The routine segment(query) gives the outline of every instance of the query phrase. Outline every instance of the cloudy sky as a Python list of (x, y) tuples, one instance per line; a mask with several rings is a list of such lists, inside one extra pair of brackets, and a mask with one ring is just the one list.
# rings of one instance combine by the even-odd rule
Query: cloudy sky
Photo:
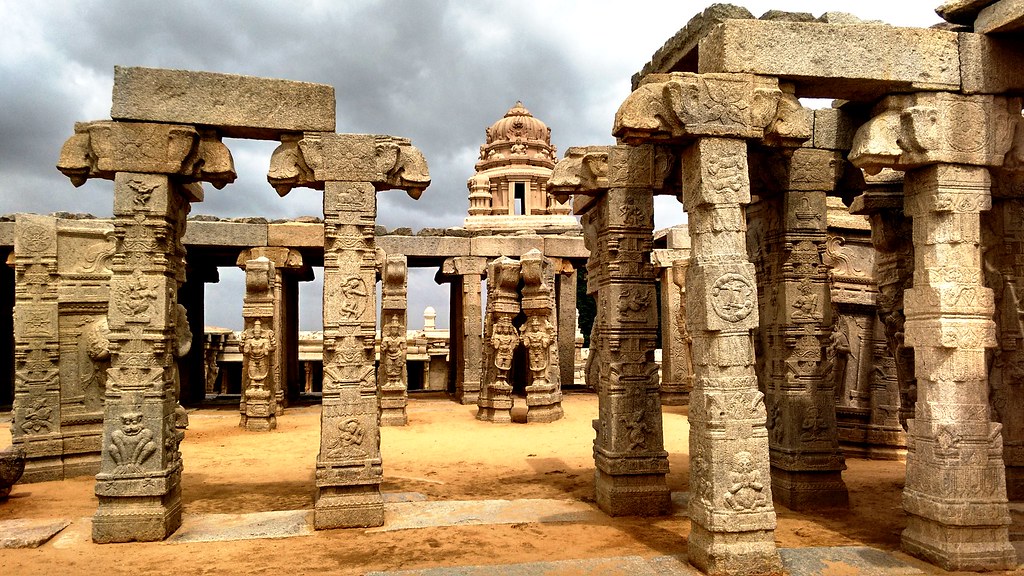
[[(418, 203), (400, 192), (380, 193), (378, 223), (388, 227), (461, 226), (468, 205), (466, 185), (486, 129), (518, 100), (549, 125), (560, 156), (568, 146), (613, 143), (610, 132), (614, 112), (630, 91), (630, 78), (666, 40), (711, 2), (695, 1), (470, 1), (365, 0), (286, 2), (261, 0), (150, 2), (134, 0), (31, 2), (2, 0), (0, 16), (6, 30), (0, 37), (0, 213), (74, 211), (110, 217), (112, 204), (111, 182), (94, 180), (77, 189), (53, 168), (61, 145), (72, 132), (74, 122), (108, 118), (114, 65), (159, 67), (244, 74), (330, 84), (336, 88), (338, 132), (391, 134), (411, 138), (428, 159), (433, 183)], [(229, 140), (239, 178), (221, 191), (207, 186), (206, 201), (193, 206), (193, 214), (281, 218), (323, 214), (318, 193), (298, 188), (283, 200), (266, 184), (265, 175), (274, 143)], [(845, 11), (897, 25), (927, 27), (940, 21), (933, 10), (940, 0), (901, 0), (897, 2), (842, 2), (830, 0), (736, 1), (757, 16), (770, 9), (813, 12)], [(242, 274), (237, 270), (221, 269), (221, 284), (208, 286), (207, 323), (238, 328), (241, 323)], [(420, 328), (423, 307), (436, 306), (439, 325), (447, 326), (448, 291), (433, 285), (433, 270), (418, 270), (411, 273), (410, 328)], [(304, 286), (301, 299), (303, 329), (319, 329), (319, 281)], [(657, 227), (682, 222), (682, 210), (670, 199), (658, 203)]]

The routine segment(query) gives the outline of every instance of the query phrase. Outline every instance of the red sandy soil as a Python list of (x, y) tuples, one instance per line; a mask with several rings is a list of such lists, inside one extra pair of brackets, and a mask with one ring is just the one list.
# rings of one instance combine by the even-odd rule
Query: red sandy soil
[[(0, 550), (0, 575), (113, 574), (361, 574), (369, 570), (394, 570), (459, 565), (496, 564), (633, 555), (650, 556), (685, 553), (690, 524), (685, 517), (613, 518), (582, 524), (526, 524), (451, 527), (371, 533), (360, 530), (332, 530), (295, 538), (182, 544), (150, 543), (95, 545), (88, 540), (87, 528), (78, 528), (79, 537), (72, 545), (57, 547), (52, 541), (37, 549)], [(461, 406), (443, 398), (414, 395), (409, 406), (409, 426), (383, 428), (384, 492), (419, 492), (434, 500), (549, 498), (593, 501), (592, 419), (597, 416), (597, 397), (588, 393), (568, 393), (564, 403), (566, 418), (551, 424), (491, 424), (475, 420), (475, 406)], [(278, 430), (268, 433), (245, 432), (237, 427), (238, 414), (235, 408), (193, 410), (182, 450), (185, 466), (182, 482), (184, 514), (253, 512), (312, 508), (314, 499), (314, 465), (319, 443), (319, 405), (290, 408), (278, 421)], [(777, 542), (782, 547), (867, 545), (891, 552), (899, 549), (899, 535), (907, 520), (900, 503), (904, 474), (904, 463), (848, 459), (844, 478), (850, 490), (850, 510), (798, 514), (778, 505)], [(23, 518), (85, 518), (96, 510), (92, 477), (16, 486), (7, 502), (0, 505), (0, 520)], [(687, 421), (685, 407), (664, 407), (664, 429), (671, 470), (666, 481), (673, 491), (688, 490)], [(929, 572), (942, 572), (897, 552), (896, 556)], [(0, 429), (0, 448), (10, 444), (9, 431)]]

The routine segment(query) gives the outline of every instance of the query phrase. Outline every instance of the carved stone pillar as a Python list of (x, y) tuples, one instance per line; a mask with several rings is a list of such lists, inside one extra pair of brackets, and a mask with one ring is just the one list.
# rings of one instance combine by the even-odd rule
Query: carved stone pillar
[(587, 265), (588, 292), (596, 298), (598, 314), (592, 334), (588, 364), (588, 382), (599, 394), (599, 417), (594, 423), (595, 488), (597, 504), (609, 515), (660, 515), (670, 509), (670, 495), (665, 479), (669, 464), (664, 444), (657, 372), (654, 355), (658, 327), (656, 307), (655, 274), (651, 259), (653, 240), (653, 191), (663, 186), (669, 161), (663, 151), (650, 146), (570, 148), (554, 170), (548, 189), (575, 195), (575, 212), (583, 216), (584, 238), (590, 253)]
[(299, 185), (324, 189), (324, 228), (325, 238), (323, 315), (324, 337), (324, 365), (320, 449), (316, 465), (317, 494), (314, 513), (315, 529), (376, 526), (383, 524), (384, 512), (380, 488), (383, 468), (380, 453), (380, 405), (374, 368), (376, 325), (375, 285), (377, 269), (375, 239), (376, 191), (397, 188), (404, 189), (416, 200), (429, 183), (428, 167), (420, 152), (405, 139), (387, 136), (317, 133), (305, 133), (301, 139), (284, 138), (271, 159), (268, 181), (282, 194)]
[(465, 256), (449, 258), (444, 262), (435, 279), (438, 282), (451, 282), (450, 355), (450, 377), (454, 379), (454, 388), (455, 400), (462, 404), (477, 404), (480, 392), (484, 345), (482, 331), (483, 313), (481, 291), (481, 281), (486, 271), (487, 261), (482, 257)]
[(554, 293), (554, 298), (557, 320), (557, 350), (560, 382), (560, 386), (572, 385), (575, 366), (575, 344), (577, 308), (576, 304), (578, 273), (569, 260), (557, 258), (548, 258), (553, 264), (555, 288)]
[(111, 291), (108, 318), (111, 364), (108, 373), (104, 403), (104, 427), (101, 466), (95, 490), (100, 504), (93, 521), (93, 540), (99, 542), (162, 540), (176, 529), (181, 523), (180, 479), (182, 462), (178, 446), (184, 434), (175, 428), (179, 389), (177, 358), (187, 353), (191, 340), (184, 307), (177, 302), (177, 293), (185, 278), (183, 239), (190, 202), (203, 200), (203, 191), (195, 180), (213, 178), (221, 185), (234, 179), (230, 156), (216, 134), (184, 125), (131, 122), (98, 122), (76, 125), (74, 134), (63, 146), (58, 168), (78, 186), (91, 177), (114, 179), (114, 233), (119, 242), (112, 263)]
[(835, 411), (835, 387), (830, 358), (823, 352), (830, 347), (834, 324), (826, 267), (822, 261), (826, 238), (826, 193), (835, 187), (843, 162), (839, 152), (799, 147), (787, 155), (779, 152), (758, 154), (756, 172), (764, 178), (757, 192), (761, 198), (748, 208), (748, 254), (758, 269), (758, 299), (760, 323), (757, 332), (761, 345), (757, 360), (760, 389), (765, 393), (771, 464), (772, 493), (777, 502), (796, 510), (848, 506), (848, 492), (840, 474), (846, 467), (838, 442)]
[(990, 421), (986, 349), (997, 347), (992, 289), (983, 286), (980, 213), (991, 208), (991, 177), (987, 167), (1001, 165), (1010, 145), (1014, 124), (1020, 121), (1021, 99), (939, 93), (921, 93), (887, 98), (880, 103), (874, 118), (858, 130), (849, 159), (870, 173), (886, 166), (906, 170), (904, 211), (913, 218), (914, 258), (914, 287), (905, 292), (906, 344), (914, 348), (918, 393), (914, 416), (908, 423), (907, 479), (902, 502), (909, 518), (902, 537), (903, 549), (949, 570), (995, 570), (1016, 567), (1016, 555), (1008, 539), (1009, 516), (1003, 465), (1001, 425)]
[(277, 393), (280, 387), (278, 353), (279, 346), (274, 311), (276, 270), (273, 262), (263, 256), (245, 261), (246, 291), (243, 303), (244, 329), (239, 338), (239, 348), (243, 358), (240, 409), (240, 427), (253, 431), (267, 431), (275, 429), (278, 402)]
[(13, 421), (11, 425), (12, 444), (25, 450), (26, 462), (22, 482), (31, 482), (63, 479), (63, 441), (61, 433), (61, 401), (59, 371), (57, 234), (56, 221), (53, 217), (25, 214), (16, 217), (14, 264), (16, 282), (14, 315), (15, 379)]
[(783, 94), (776, 79), (740, 74), (705, 74), (675, 73), (648, 75), (618, 109), (613, 134), (629, 142), (662, 141), (686, 146), (682, 150), (682, 201), (688, 213), (692, 253), (686, 277), (687, 297), (687, 327), (693, 342), (695, 382), (690, 401), (690, 504), (691, 531), (688, 544), (688, 561), (708, 574), (759, 574), (781, 572), (781, 562), (774, 546), (775, 515), (769, 478), (768, 438), (763, 395), (757, 388), (751, 330), (758, 326), (758, 304), (754, 266), (747, 259), (744, 207), (750, 200), (746, 139), (791, 146), (810, 137), (810, 117), (792, 94)]
[(406, 410), (408, 399), (408, 387), (406, 358), (407, 346), (407, 261), (406, 256), (398, 254), (388, 254), (385, 259), (381, 276), (382, 284), (380, 359), (377, 380), (380, 392), (381, 412), (381, 426), (405, 426), (408, 421)]
[(487, 313), (485, 317), (484, 350), (481, 386), (476, 419), (499, 423), (510, 423), (513, 404), (511, 380), (514, 354), (520, 342), (520, 333), (512, 323), (521, 310), (517, 291), (520, 279), (520, 263), (505, 256), (489, 262), (487, 269)]
[(556, 326), (557, 322), (554, 294), (555, 274), (552, 266), (538, 249), (532, 249), (521, 257), (520, 266), (523, 283), (522, 296), (522, 311), (527, 317), (520, 331), (521, 342), (526, 351), (528, 376), (526, 390), (527, 422), (552, 422), (563, 417), (560, 368)]
[(691, 340), (685, 325), (686, 312), (685, 289), (685, 276), (689, 261), (689, 249), (666, 249), (653, 251), (653, 263), (656, 268), (661, 290), (661, 316), (662, 350), (660, 395), (662, 405), (684, 406), (689, 404), (689, 397), (693, 384), (693, 376)]

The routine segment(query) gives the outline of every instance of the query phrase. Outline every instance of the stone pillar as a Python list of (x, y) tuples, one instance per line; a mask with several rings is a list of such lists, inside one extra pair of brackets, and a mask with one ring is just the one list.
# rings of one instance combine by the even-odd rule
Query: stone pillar
[(463, 256), (446, 259), (435, 281), (451, 281), (450, 356), (450, 367), (454, 380), (455, 400), (463, 404), (477, 404), (480, 392), (484, 344), (483, 345), (482, 324), (483, 313), (481, 291), (481, 281), (486, 271), (487, 261), (484, 257)]
[(876, 116), (858, 130), (849, 159), (870, 173), (886, 166), (906, 170), (904, 212), (913, 219), (914, 259), (913, 287), (905, 292), (905, 344), (913, 347), (918, 387), (914, 418), (908, 421), (907, 478), (902, 501), (909, 518), (901, 539), (904, 550), (949, 570), (996, 570), (1016, 567), (1016, 555), (1008, 540), (1009, 515), (1004, 474), (1001, 426), (990, 419), (986, 350), (997, 346), (992, 289), (983, 286), (983, 276), (980, 215), (991, 207), (991, 177), (987, 167), (1001, 165), (1011, 142), (1014, 124), (1020, 121), (1021, 99), (939, 93), (921, 93), (884, 98), (876, 110)]
[(405, 139), (387, 136), (317, 133), (305, 133), (302, 138), (284, 137), (272, 157), (267, 180), (282, 194), (299, 185), (324, 189), (324, 295), (323, 299), (324, 361), (320, 449), (316, 465), (317, 493), (314, 512), (315, 529), (378, 526), (384, 522), (384, 511), (380, 488), (383, 467), (380, 452), (380, 404), (374, 368), (376, 325), (375, 285), (377, 268), (375, 239), (376, 191), (396, 188), (405, 189), (415, 200), (429, 183), (428, 167), (420, 152)]
[(555, 272), (555, 289), (554, 296), (557, 315), (557, 351), (559, 363), (559, 377), (561, 386), (572, 385), (574, 380), (575, 362), (575, 342), (577, 314), (576, 305), (576, 298), (578, 274), (570, 261), (558, 258), (548, 258), (554, 264)]
[(383, 264), (382, 285), (380, 359), (377, 377), (381, 407), (381, 426), (405, 426), (408, 421), (406, 410), (408, 402), (408, 388), (406, 354), (407, 350), (407, 261), (406, 256), (398, 254), (388, 254)]
[(688, 561), (708, 574), (759, 574), (781, 572), (781, 563), (774, 544), (775, 515), (770, 484), (766, 415), (762, 394), (757, 388), (751, 330), (758, 326), (758, 303), (754, 268), (747, 256), (743, 206), (751, 201), (747, 161), (747, 140), (761, 140), (768, 144), (792, 146), (810, 137), (811, 118), (792, 94), (783, 94), (776, 79), (740, 74), (703, 74), (677, 73), (648, 75), (618, 109), (612, 134), (629, 142), (659, 141), (682, 144), (682, 200), (689, 217), (692, 253), (686, 279), (688, 305), (686, 326), (693, 341), (695, 381), (690, 400), (690, 533), (688, 545)]
[(520, 263), (521, 274), (524, 284), (522, 291), (522, 311), (527, 317), (521, 329), (521, 342), (526, 350), (528, 375), (526, 381), (527, 422), (552, 422), (563, 417), (558, 340), (556, 327), (557, 323), (554, 293), (555, 273), (551, 265), (539, 250), (533, 249), (522, 256)]
[(188, 322), (191, 329), (192, 342), (195, 344), (181, 361), (179, 372), (182, 390), (181, 402), (193, 405), (203, 402), (206, 394), (206, 379), (204, 375), (205, 357), (205, 348), (199, 344), (204, 341), (205, 309), (205, 284), (209, 282), (219, 282), (219, 276), (215, 266), (200, 266), (190, 260), (187, 264), (187, 280), (180, 290), (178, 297), (188, 311)]
[(53, 217), (25, 214), (16, 217), (14, 254), (15, 286), (14, 328), (15, 354), (15, 386), (11, 431), (13, 446), (25, 449), (26, 461), (22, 482), (31, 482), (63, 479), (59, 365), (57, 237), (56, 221)]
[(184, 434), (175, 427), (179, 390), (177, 358), (187, 353), (191, 341), (185, 308), (177, 302), (178, 291), (185, 279), (183, 239), (190, 202), (203, 200), (203, 190), (197, 179), (214, 179), (220, 186), (235, 179), (229, 153), (214, 132), (199, 134), (195, 128), (185, 125), (138, 122), (97, 122), (76, 124), (74, 135), (64, 145), (57, 168), (79, 186), (91, 177), (114, 179), (114, 232), (118, 241), (112, 264), (111, 291), (108, 318), (111, 365), (108, 372), (104, 402), (104, 425), (101, 466), (95, 491), (100, 503), (93, 520), (93, 539), (97, 542), (147, 541), (164, 539), (181, 523), (180, 481), (182, 461), (178, 446)]
[(487, 269), (487, 313), (485, 318), (484, 347), (482, 375), (478, 406), (477, 419), (499, 423), (510, 423), (513, 404), (511, 380), (514, 354), (520, 342), (520, 334), (512, 322), (521, 311), (517, 291), (520, 280), (520, 263), (505, 256), (489, 262)]
[(834, 189), (844, 163), (840, 152), (799, 147), (787, 155), (780, 152), (758, 154), (756, 172), (764, 177), (757, 191), (760, 199), (748, 208), (748, 254), (761, 273), (758, 278), (760, 323), (757, 332), (761, 347), (757, 360), (760, 389), (764, 391), (769, 435), (772, 493), (776, 501), (795, 510), (848, 506), (848, 492), (840, 474), (846, 467), (838, 442), (835, 409), (835, 387), (830, 360), (824, 351), (829, 347), (834, 325), (828, 281), (828, 268), (823, 263), (827, 223), (826, 193)]
[(653, 252), (652, 261), (656, 269), (661, 292), (661, 324), (662, 346), (661, 379), (660, 392), (662, 405), (680, 406), (689, 404), (689, 397), (693, 384), (693, 377), (691, 339), (686, 329), (685, 276), (689, 261), (689, 249), (660, 249)]
[(267, 431), (275, 429), (278, 402), (277, 393), (280, 386), (278, 357), (276, 353), (279, 347), (274, 313), (276, 269), (273, 262), (263, 256), (245, 261), (246, 291), (243, 302), (244, 329), (239, 338), (239, 349), (243, 358), (240, 409), (241, 416), (239, 426), (251, 431)]

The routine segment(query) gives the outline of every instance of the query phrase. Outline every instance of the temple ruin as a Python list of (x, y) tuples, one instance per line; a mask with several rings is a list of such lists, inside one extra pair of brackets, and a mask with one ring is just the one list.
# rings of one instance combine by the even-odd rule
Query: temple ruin
[[(527, 423), (551, 422), (563, 417), (562, 391), (580, 371), (599, 399), (593, 444), (595, 502), (608, 515), (662, 516), (672, 507), (661, 407), (689, 405), (688, 562), (707, 574), (780, 574), (775, 503), (800, 512), (849, 507), (845, 458), (906, 459), (904, 551), (948, 570), (1004, 570), (1019, 566), (1010, 538), (1010, 501), (1024, 499), (1024, 435), (1020, 313), (1021, 193), (1024, 188), (1024, 50), (1014, 41), (1024, 26), (1021, 3), (955, 0), (938, 9), (948, 24), (928, 29), (897, 28), (830, 12), (822, 17), (773, 11), (757, 19), (745, 9), (716, 4), (693, 18), (640, 70), (612, 122), (613, 145), (570, 147), (558, 162), (547, 125), (517, 103), (489, 129), (468, 185), (468, 213), (463, 226), (396, 235), (376, 226), (376, 193), (401, 188), (417, 199), (430, 182), (426, 159), (410, 141), (396, 136), (335, 133), (334, 89), (323, 85), (201, 72), (116, 67), (110, 120), (76, 124), (57, 166), (76, 186), (94, 177), (114, 181), (113, 220), (24, 214), (0, 223), (0, 248), (10, 266), (2, 275), (0, 331), (14, 353), (0, 365), (13, 375), (13, 440), (26, 456), (24, 483), (96, 473), (95, 543), (167, 539), (181, 524), (182, 407), (227, 387), (219, 371), (236, 354), (240, 425), (253, 433), (270, 433), (318, 371), (322, 410), (313, 525), (317, 530), (383, 525), (381, 426), (409, 426), (411, 359), (417, 357), (421, 385), (476, 407), (477, 419), (510, 424), (516, 395), (525, 397)], [(225, 137), (277, 141), (266, 180), (283, 196), (297, 186), (323, 191), (323, 218), (274, 222), (187, 218), (207, 182), (221, 188), (236, 179)], [(246, 274), (242, 332), (203, 332), (204, 283), (216, 281), (218, 266), (239, 266)], [(451, 329), (445, 338), (428, 319), (419, 333), (410, 329), (409, 268), (430, 267), (451, 290)], [(304, 352), (296, 321), (297, 284), (323, 265), (323, 331)], [(577, 346), (576, 291), (582, 269), (597, 306), (584, 369)], [(654, 196), (674, 196), (688, 216), (688, 226), (655, 233)], [(830, 108), (810, 109), (807, 98), (831, 98)]]

